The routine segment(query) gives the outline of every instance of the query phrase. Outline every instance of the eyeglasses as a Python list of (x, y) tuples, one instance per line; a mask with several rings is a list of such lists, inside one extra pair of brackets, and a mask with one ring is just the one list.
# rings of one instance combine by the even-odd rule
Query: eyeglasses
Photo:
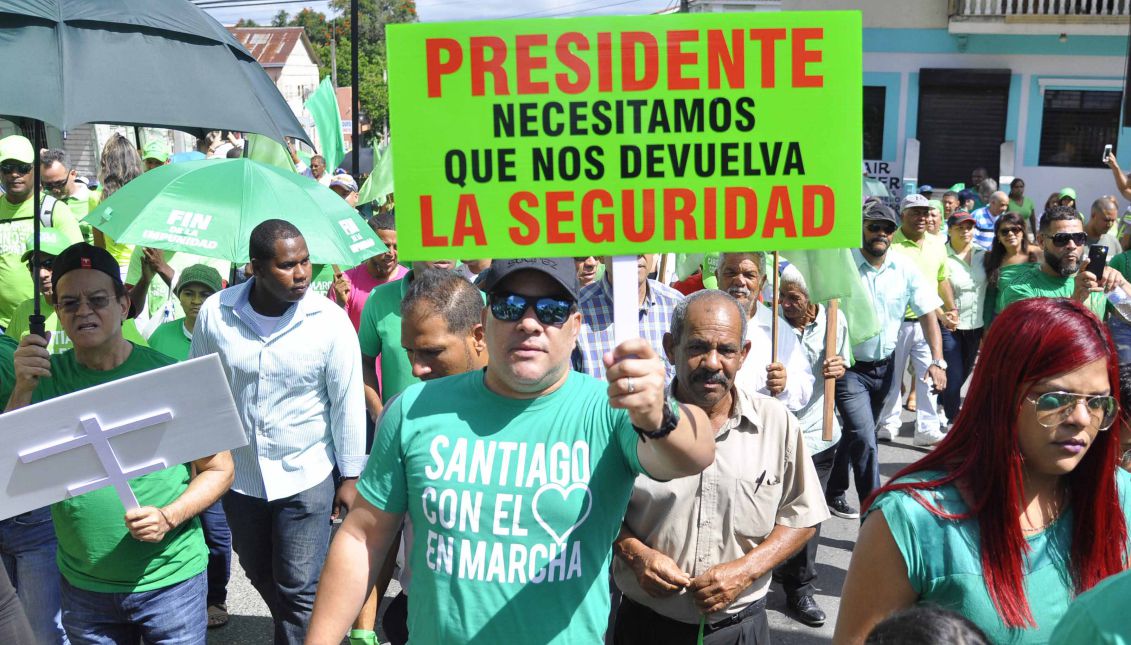
[(873, 222), (866, 226), (866, 230), (873, 233), (882, 232), (886, 235), (892, 235), (895, 231), (897, 227), (894, 224), (890, 223)]
[(53, 182), (43, 182), (42, 187), (46, 190), (54, 192), (60, 191), (64, 189), (68, 183), (68, 179), (64, 179), (59, 181)]
[(1055, 427), (1069, 417), (1082, 400), (1085, 404), (1088, 411), (1099, 430), (1106, 430), (1114, 423), (1118, 410), (1118, 405), (1115, 398), (1109, 395), (1086, 395), (1060, 391), (1053, 391), (1027, 397), (1027, 401), (1034, 404), (1038, 423), (1045, 427)]
[(1084, 232), (1078, 232), (1074, 233), (1057, 233), (1051, 236), (1051, 239), (1055, 247), (1065, 247), (1070, 241), (1079, 246), (1083, 246), (1087, 241), (1087, 234)]
[(999, 234), (1006, 235), (1015, 235), (1023, 233), (1023, 229), (1019, 227), (1004, 227), (999, 230)]
[(111, 297), (107, 295), (96, 295), (84, 300), (72, 298), (64, 298), (59, 301), (59, 307), (65, 312), (69, 314), (76, 314), (83, 304), (88, 304), (91, 309), (95, 311), (105, 309), (110, 306)]
[[(41, 269), (45, 269), (49, 271), (53, 270), (53, 264), (55, 260), (54, 258), (41, 258), (38, 264)], [(33, 263), (31, 259), (30, 259), (25, 263), (29, 270), (33, 268)]]
[(24, 174), (30, 173), (33, 165), (30, 164), (19, 162), (13, 163), (4, 163), (0, 164), (0, 173), (7, 174), (11, 173)]
[(541, 323), (549, 325), (560, 325), (567, 321), (574, 309), (575, 304), (572, 300), (550, 297), (532, 298), (511, 293), (502, 293), (490, 295), (490, 309), (494, 317), (499, 320), (509, 322), (516, 322), (524, 316), (528, 308), (533, 308), (536, 317)]

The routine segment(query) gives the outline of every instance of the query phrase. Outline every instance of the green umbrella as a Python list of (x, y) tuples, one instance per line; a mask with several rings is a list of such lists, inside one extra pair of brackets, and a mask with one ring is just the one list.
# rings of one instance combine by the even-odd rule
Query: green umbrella
[(249, 258), (248, 242), (253, 228), (267, 219), (284, 219), (299, 228), (307, 242), (312, 262), (354, 266), (371, 257), (385, 252), (387, 248), (353, 208), (334, 192), (310, 178), (247, 158), (219, 160), (201, 160), (163, 166), (145, 173), (125, 185), (83, 219), (117, 241), (245, 263)]
[(222, 129), (261, 133), (281, 142), (287, 136), (308, 140), (306, 132), (264, 69), (228, 30), (197, 6), (183, 0), (0, 0), (0, 50), (20, 60), (20, 65), (0, 65), (0, 114), (36, 118), (65, 131), (85, 123), (106, 123), (176, 128), (199, 134), (209, 130)]

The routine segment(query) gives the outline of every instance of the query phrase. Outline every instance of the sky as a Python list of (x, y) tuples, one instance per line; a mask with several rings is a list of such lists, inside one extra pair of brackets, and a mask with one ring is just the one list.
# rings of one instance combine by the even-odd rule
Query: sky
[[(526, 17), (550, 17), (554, 16), (648, 14), (662, 10), (673, 4), (678, 4), (678, 0), (528, 0), (520, 3), (513, 0), (417, 0), (417, 7), (422, 21), (475, 20)], [(290, 2), (230, 8), (214, 7), (205, 9), (222, 24), (231, 24), (242, 18), (248, 18), (267, 25), (273, 16), (281, 9), (293, 14), (306, 7), (329, 14), (328, 1), (311, 1), (307, 2)], [(193, 0), (199, 2), (209, 0)]]

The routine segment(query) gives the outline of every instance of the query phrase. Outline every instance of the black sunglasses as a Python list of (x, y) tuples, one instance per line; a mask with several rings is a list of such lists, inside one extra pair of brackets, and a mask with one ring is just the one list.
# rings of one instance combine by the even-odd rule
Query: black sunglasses
[(574, 300), (551, 297), (532, 298), (512, 293), (492, 293), (490, 297), (490, 309), (494, 317), (499, 320), (509, 322), (516, 322), (524, 316), (528, 308), (533, 308), (536, 317), (542, 324), (553, 325), (560, 325), (567, 321), (575, 306)]
[(45, 190), (52, 191), (59, 191), (65, 188), (68, 182), (68, 179), (64, 179), (59, 181), (53, 182), (43, 182), (42, 186)]
[(894, 233), (897, 228), (893, 223), (873, 222), (866, 225), (866, 230), (873, 233), (880, 232), (882, 231), (885, 235), (890, 235)]
[[(50, 257), (41, 257), (38, 264), (40, 268), (45, 269), (49, 271), (53, 270), (53, 265), (56, 258)], [(33, 267), (33, 262), (30, 257), (26, 263), (25, 263), (29, 270)]]
[(32, 165), (30, 164), (19, 162), (7, 163), (0, 164), (0, 173), (8, 174), (9, 173), (26, 174), (32, 171)]
[(1078, 246), (1083, 246), (1087, 241), (1087, 234), (1084, 232), (1078, 232), (1074, 233), (1057, 233), (1051, 236), (1051, 239), (1055, 247), (1065, 247), (1070, 241), (1074, 243)]

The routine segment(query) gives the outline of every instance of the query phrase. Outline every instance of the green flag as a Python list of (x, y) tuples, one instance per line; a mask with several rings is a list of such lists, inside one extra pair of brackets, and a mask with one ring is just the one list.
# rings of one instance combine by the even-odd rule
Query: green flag
[(263, 135), (250, 133), (245, 135), (247, 150), (246, 156), (251, 159), (274, 166), (281, 169), (296, 172), (296, 168), (287, 148), (278, 142)]
[(326, 164), (326, 172), (332, 174), (338, 167), (344, 157), (345, 145), (341, 127), (341, 119), (337, 101), (335, 89), (330, 78), (326, 77), (306, 101), (305, 107), (314, 120), (322, 155)]
[(389, 193), (394, 192), (394, 184), (392, 158), (391, 141), (385, 146), (378, 146), (374, 153), (375, 156), (373, 170), (359, 191), (358, 202), (359, 206), (363, 204), (375, 201), (382, 204)]
[(874, 312), (871, 301), (862, 283), (850, 249), (824, 249), (816, 250), (789, 251), (787, 259), (800, 271), (806, 282), (811, 302), (826, 302), (834, 298), (839, 299), (839, 306), (848, 323), (850, 344), (855, 345), (879, 334), (879, 324)]

